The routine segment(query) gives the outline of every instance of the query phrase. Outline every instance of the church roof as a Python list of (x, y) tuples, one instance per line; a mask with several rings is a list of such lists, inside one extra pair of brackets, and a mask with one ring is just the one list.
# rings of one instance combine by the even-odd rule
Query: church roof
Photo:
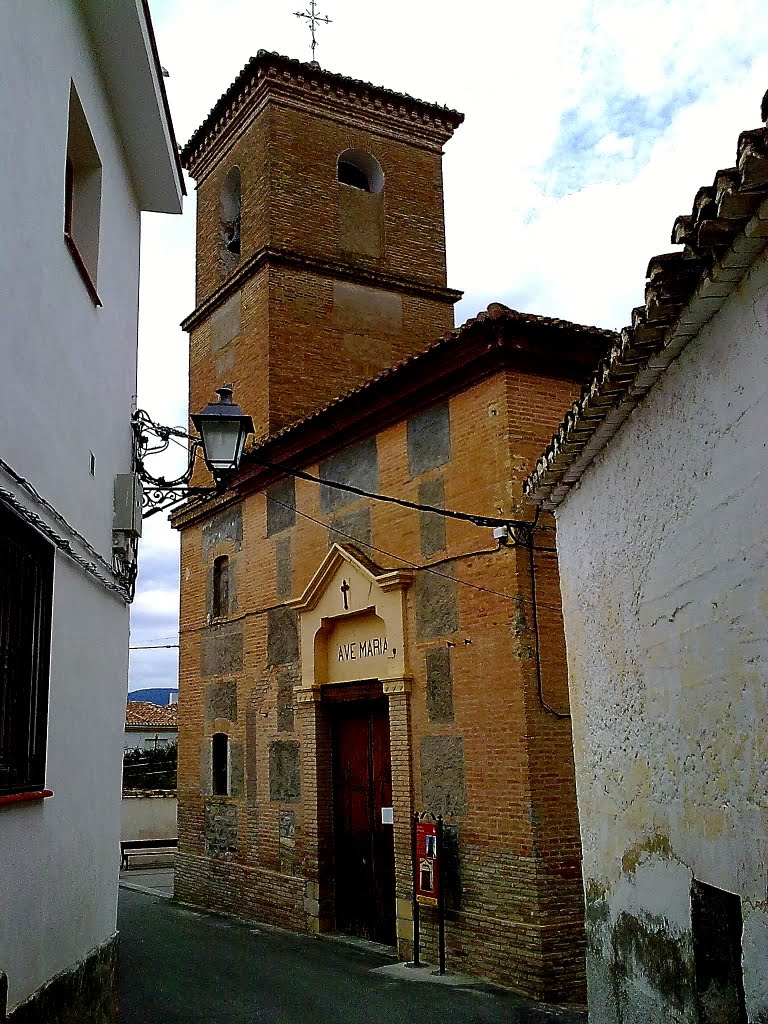
[(149, 702), (133, 701), (128, 701), (126, 707), (126, 727), (141, 728), (148, 728), (152, 729), (157, 727), (178, 728), (178, 703), (163, 707)]
[(432, 123), (443, 128), (446, 138), (464, 121), (464, 115), (447, 107), (431, 103), (363, 81), (322, 69), (317, 63), (307, 63), (272, 52), (260, 49), (256, 56), (251, 58), (226, 91), (217, 101), (203, 122), (193, 134), (181, 152), (182, 165), (188, 167), (209, 137), (226, 124), (243, 104), (259, 79), (270, 77), (275, 81), (293, 80), (308, 91), (322, 97), (334, 95), (363, 107), (398, 114), (406, 119)]
[[(633, 310), (631, 326), (624, 328), (565, 417), (523, 488), (529, 499), (546, 508), (556, 507), (667, 367), (720, 308), (765, 247), (768, 236), (768, 126), (742, 132), (738, 140), (735, 166), (717, 171), (712, 185), (700, 188), (694, 198), (691, 214), (678, 216), (673, 225), (671, 242), (683, 246), (682, 251), (653, 256), (647, 267), (644, 305)], [(763, 101), (763, 117), (768, 123), (768, 92)]]
[(258, 487), (265, 486), (270, 464), (289, 460), (295, 465), (308, 463), (350, 443), (350, 437), (363, 438), (436, 402), (507, 366), (567, 379), (585, 380), (596, 359), (617, 340), (614, 331), (516, 311), (500, 303), (492, 303), (488, 309), (414, 354), (389, 367), (360, 386), (340, 395), (324, 406), (257, 443), (245, 454), (237, 483), (244, 483), (251, 477), (259, 477)]

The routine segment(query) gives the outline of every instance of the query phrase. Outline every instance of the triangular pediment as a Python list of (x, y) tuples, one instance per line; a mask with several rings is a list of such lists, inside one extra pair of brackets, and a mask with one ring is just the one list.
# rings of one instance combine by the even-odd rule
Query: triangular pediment
[(407, 588), (413, 580), (413, 571), (405, 569), (383, 570), (360, 552), (337, 542), (333, 544), (301, 596), (290, 602), (289, 606), (301, 613), (313, 610), (332, 587), (339, 589), (341, 596), (340, 614), (348, 603), (341, 586), (353, 588), (353, 581), (362, 586), (370, 593), (372, 588), (382, 591)]

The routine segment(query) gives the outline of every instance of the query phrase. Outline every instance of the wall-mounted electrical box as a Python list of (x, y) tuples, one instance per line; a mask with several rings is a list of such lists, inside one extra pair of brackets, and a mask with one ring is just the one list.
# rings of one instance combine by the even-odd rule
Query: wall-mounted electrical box
[(142, 517), (143, 487), (138, 475), (134, 473), (118, 474), (115, 479), (114, 500), (114, 531), (136, 537), (140, 537), (142, 532)]

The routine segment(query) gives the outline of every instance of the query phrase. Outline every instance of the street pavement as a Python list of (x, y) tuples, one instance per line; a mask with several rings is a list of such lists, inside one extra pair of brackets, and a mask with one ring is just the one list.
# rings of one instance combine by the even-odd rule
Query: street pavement
[(164, 896), (170, 899), (173, 895), (174, 879), (174, 871), (172, 867), (147, 867), (138, 869), (132, 868), (120, 871), (120, 883), (121, 887), (151, 894)]
[(168, 872), (139, 882), (137, 870), (121, 877), (119, 924), (120, 932), (120, 1024), (556, 1024), (586, 1024), (586, 1014), (574, 1010), (533, 1004), (503, 990), (462, 978), (435, 979), (429, 969), (416, 971), (399, 964), (381, 948), (371, 944), (309, 938), (259, 924), (250, 924), (191, 910), (172, 902), (166, 894)]

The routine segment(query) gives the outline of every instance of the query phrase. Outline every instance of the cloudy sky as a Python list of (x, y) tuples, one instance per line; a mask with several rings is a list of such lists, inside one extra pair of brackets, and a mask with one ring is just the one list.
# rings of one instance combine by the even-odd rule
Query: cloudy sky
[[(727, 6), (716, 0), (558, 0), (548, 2), (393, 0), (377, 6), (353, 0), (323, 0), (317, 8), (334, 22), (319, 28), (317, 59), (327, 69), (462, 110), (467, 118), (447, 147), (444, 163), (449, 286), (465, 290), (456, 314), (458, 324), (496, 300), (522, 310), (618, 329), (629, 321), (631, 308), (642, 301), (645, 268), (651, 255), (670, 250), (669, 235), (676, 214), (689, 211), (697, 187), (711, 183), (716, 169), (733, 165), (739, 131), (759, 126), (759, 103), (768, 83), (768, 24), (761, 0), (741, 0)], [(262, 48), (309, 60), (309, 31), (292, 12), (306, 9), (303, 0), (149, 0), (177, 135), (183, 145), (248, 59)], [(186, 336), (177, 325), (193, 309), (195, 193), (190, 181), (183, 217), (145, 215), (143, 230), (139, 384), (139, 404), (161, 423), (186, 423)], [(178, 543), (161, 514), (146, 523), (141, 549), (138, 596), (133, 607), (131, 645), (174, 644), (178, 635)], [(132, 651), (130, 689), (153, 685), (175, 686), (177, 651), (160, 649)]]

